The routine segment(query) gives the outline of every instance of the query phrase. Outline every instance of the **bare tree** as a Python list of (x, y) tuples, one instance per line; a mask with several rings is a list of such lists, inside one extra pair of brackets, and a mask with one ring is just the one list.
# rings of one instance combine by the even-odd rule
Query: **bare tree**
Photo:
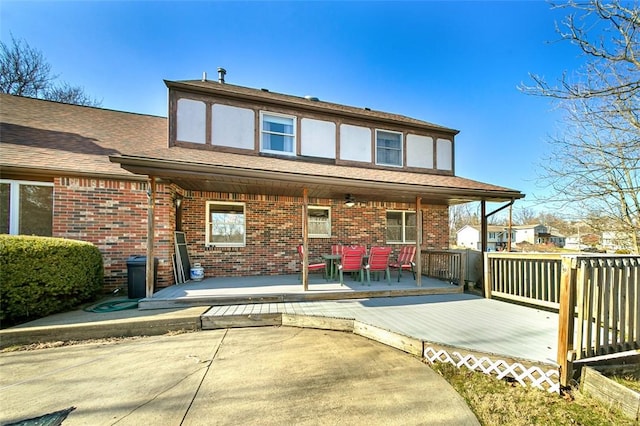
[(557, 201), (566, 209), (573, 209), (583, 216), (592, 215), (607, 217), (612, 231), (625, 232), (636, 253), (640, 248), (640, 9), (637, 2), (590, 0), (586, 3), (573, 1), (554, 7), (570, 9), (570, 13), (557, 29), (561, 38), (577, 46), (586, 59), (584, 68), (569, 74), (565, 72), (556, 84), (549, 84), (541, 76), (531, 75), (535, 85), (520, 88), (526, 93), (548, 97), (555, 100), (564, 113), (564, 134), (551, 138), (551, 151), (541, 165), (541, 181), (553, 191), (547, 201)]
[(0, 40), (0, 92), (16, 95), (43, 99), (66, 103), (90, 106), (99, 106), (101, 102), (89, 97), (81, 86), (73, 86), (65, 82), (55, 83), (58, 76), (51, 73), (51, 66), (40, 51), (31, 47), (24, 41), (15, 39), (12, 34), (10, 46)]
[(521, 225), (527, 225), (534, 224), (538, 222), (538, 218), (534, 210), (530, 208), (522, 208), (518, 209), (514, 209), (514, 213), (513, 217), (514, 223)]
[(458, 231), (466, 225), (479, 226), (480, 222), (477, 212), (477, 203), (465, 203), (467, 204), (454, 205), (449, 208), (449, 210), (450, 244), (455, 244)]

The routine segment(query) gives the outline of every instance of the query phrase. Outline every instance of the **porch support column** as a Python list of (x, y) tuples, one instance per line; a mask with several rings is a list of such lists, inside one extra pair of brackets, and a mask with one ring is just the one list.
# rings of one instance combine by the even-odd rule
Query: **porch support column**
[(482, 199), (481, 204), (481, 252), (483, 253), (487, 252), (488, 245), (487, 243), (488, 221), (486, 213), (486, 201)]
[(303, 189), (303, 197), (302, 220), (303, 248), (302, 270), (301, 273), (302, 275), (303, 291), (308, 291), (308, 190), (305, 186)]
[(507, 246), (507, 251), (511, 253), (512, 246), (512, 242), (511, 238), (512, 232), (512, 213), (513, 201), (509, 206), (509, 218), (508, 225)]
[(416, 260), (416, 283), (417, 287), (421, 287), (422, 265), (422, 259), (421, 246), (423, 235), (423, 218), (421, 206), (421, 197), (416, 197), (416, 220), (417, 224), (416, 247), (416, 251), (417, 255)]
[[(488, 284), (487, 275), (486, 276), (487, 268), (485, 263), (487, 248), (487, 234), (488, 230), (487, 226), (486, 207), (486, 201), (482, 199), (481, 204), (481, 232), (480, 230), (481, 245), (482, 261), (480, 262), (481, 266), (480, 276), (483, 277), (483, 284), (482, 288), (485, 289)], [(484, 296), (489, 297), (487, 291), (484, 291)]]
[(154, 176), (150, 176), (148, 182), (147, 197), (148, 195), (148, 219), (147, 234), (146, 263), (146, 297), (148, 298), (152, 297), (154, 289), (154, 266), (155, 262), (154, 257), (154, 240), (155, 218), (154, 212), (155, 208), (156, 179)]

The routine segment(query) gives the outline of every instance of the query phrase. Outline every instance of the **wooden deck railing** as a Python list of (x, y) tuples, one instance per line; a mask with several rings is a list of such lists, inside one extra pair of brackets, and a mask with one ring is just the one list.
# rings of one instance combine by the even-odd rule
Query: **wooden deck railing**
[(486, 298), (494, 296), (544, 307), (558, 309), (559, 305), (559, 290), (561, 271), (561, 255), (549, 253), (508, 253), (497, 252), (485, 254), (485, 275), (484, 284)]
[(422, 275), (447, 281), (459, 285), (464, 283), (465, 271), (465, 267), (462, 260), (463, 254), (457, 251), (441, 250), (421, 250), (421, 271)]
[(492, 295), (558, 309), (559, 320), (557, 361), (561, 370), (561, 384), (567, 386), (572, 377), (573, 361), (581, 359), (616, 353), (640, 348), (640, 256), (604, 255), (555, 255), (496, 253), (485, 253), (485, 296), (491, 297)]

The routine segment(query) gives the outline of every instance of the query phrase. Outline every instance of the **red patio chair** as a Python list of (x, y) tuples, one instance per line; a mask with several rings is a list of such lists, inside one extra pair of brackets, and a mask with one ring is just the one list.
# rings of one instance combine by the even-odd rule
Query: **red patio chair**
[(364, 267), (367, 273), (367, 281), (370, 286), (370, 273), (373, 272), (377, 273), (384, 272), (386, 276), (389, 286), (391, 283), (390, 276), (389, 261), (389, 257), (391, 253), (391, 247), (371, 247), (370, 252), (367, 263)]
[[(322, 262), (323, 263), (309, 263), (307, 267), (309, 272), (317, 271), (321, 271), (323, 274), (323, 278), (325, 278), (325, 281), (328, 281), (326, 273), (326, 263)], [(300, 256), (301, 266), (304, 267), (304, 245), (299, 245), (297, 249), (299, 256)], [(301, 277), (302, 279), (302, 274)]]
[(348, 247), (354, 249), (355, 249), (360, 251), (363, 255), (364, 257), (367, 253), (367, 251), (366, 246), (362, 245), (352, 245)]
[(398, 283), (400, 280), (401, 274), (403, 269), (411, 270), (415, 281), (416, 277), (414, 260), (416, 251), (416, 246), (403, 246), (400, 250), (398, 257), (396, 261), (389, 264), (390, 268), (398, 269)]
[(331, 248), (331, 254), (334, 255), (341, 255), (343, 251), (343, 246), (341, 245), (332, 245)]
[(340, 263), (338, 267), (340, 277), (340, 281), (341, 285), (344, 285), (343, 272), (359, 272), (360, 276), (360, 282), (363, 283), (363, 263), (362, 265), (363, 254), (361, 250), (357, 248), (345, 247), (342, 254)]

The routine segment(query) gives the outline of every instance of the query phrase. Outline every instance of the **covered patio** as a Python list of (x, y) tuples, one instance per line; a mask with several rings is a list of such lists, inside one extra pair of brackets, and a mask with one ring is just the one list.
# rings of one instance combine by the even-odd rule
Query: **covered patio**
[(339, 281), (331, 279), (327, 281), (319, 274), (309, 274), (309, 282), (307, 291), (302, 287), (299, 275), (294, 274), (271, 276), (225, 277), (207, 278), (201, 281), (191, 281), (161, 289), (152, 295), (139, 301), (139, 309), (159, 309), (192, 306), (221, 306), (235, 304), (258, 303), (295, 302), (327, 300), (373, 298), (396, 296), (411, 296), (445, 294), (458, 294), (463, 292), (463, 288), (445, 281), (421, 276), (422, 285), (418, 287), (411, 273), (404, 272), (399, 282), (394, 272), (390, 284), (384, 279), (361, 282), (348, 277), (342, 286)]

